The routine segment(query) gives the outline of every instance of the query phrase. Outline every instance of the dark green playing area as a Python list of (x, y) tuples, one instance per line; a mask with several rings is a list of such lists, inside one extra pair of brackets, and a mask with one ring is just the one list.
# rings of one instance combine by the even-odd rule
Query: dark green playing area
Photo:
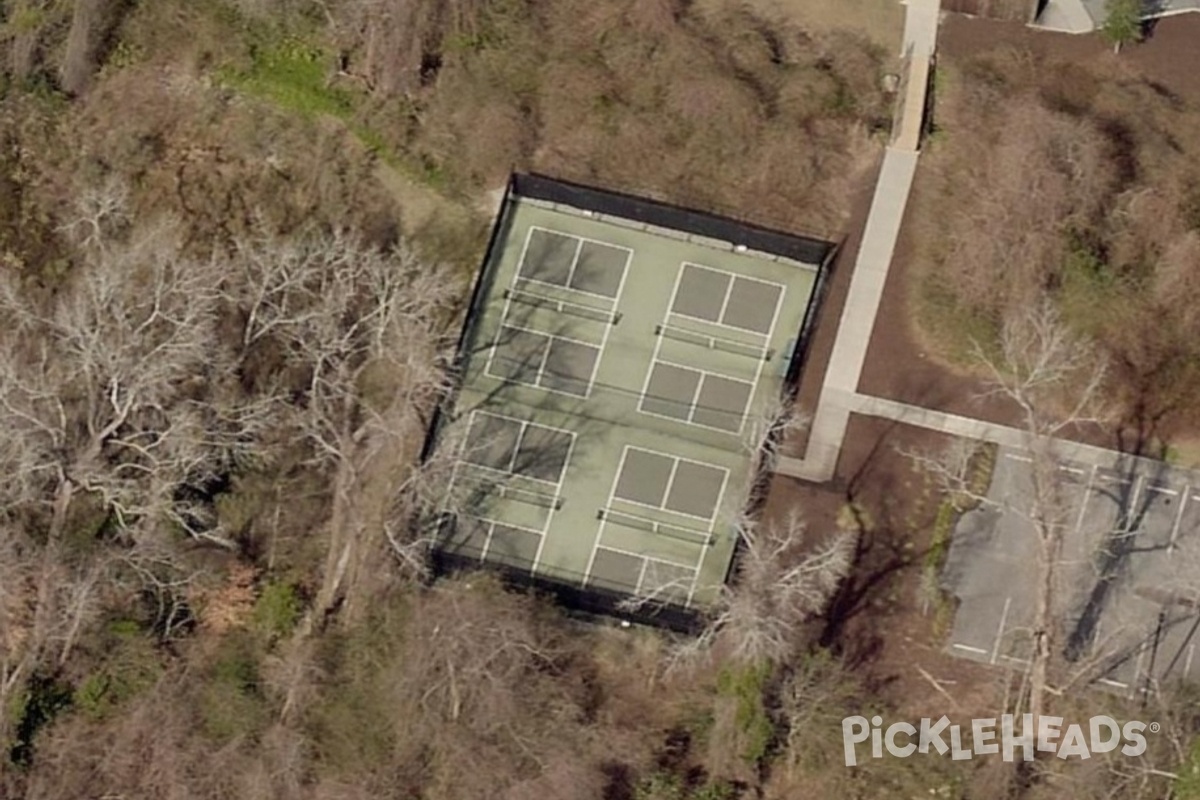
[(459, 427), (461, 446), (446, 509), (453, 521), (444, 531), (440, 549), (458, 558), (498, 564), (557, 581), (697, 606), (712, 602), (726, 577), (736, 541), (734, 522), (743, 510), (755, 460), (750, 441), (755, 419), (776, 405), (812, 294), (818, 267), (685, 232), (514, 194), (506, 200), (463, 345), (462, 384), (448, 418)]

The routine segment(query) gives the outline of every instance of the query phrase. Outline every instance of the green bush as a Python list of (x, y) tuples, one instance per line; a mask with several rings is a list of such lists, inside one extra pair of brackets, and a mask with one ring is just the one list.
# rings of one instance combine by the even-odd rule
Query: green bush
[(249, 69), (226, 71), (223, 76), (228, 83), (244, 91), (271, 101), (284, 109), (311, 117), (326, 115), (346, 119), (354, 109), (350, 93), (328, 85), (327, 76), (331, 56), (321, 48), (294, 37), (288, 37), (279, 42), (253, 45), (251, 52), (251, 65)]
[(198, 705), (203, 733), (221, 744), (235, 738), (254, 735), (266, 724), (268, 712), (267, 706), (260, 689), (258, 655), (251, 639), (243, 634), (235, 633), (225, 637), (199, 689)]
[(80, 681), (73, 691), (73, 704), (82, 713), (94, 720), (104, 719), (122, 704), (139, 693), (152, 687), (161, 677), (163, 670), (153, 641), (135, 620), (117, 620), (108, 625), (105, 641), (105, 655), (99, 666)]
[(976, 364), (974, 347), (978, 345), (989, 355), (994, 355), (999, 346), (1000, 324), (990, 313), (963, 303), (946, 282), (943, 275), (937, 270), (932, 270), (918, 285), (916, 309), (920, 326), (931, 334), (934, 340), (946, 348), (946, 356), (954, 362), (964, 364)]
[(1200, 736), (1193, 740), (1189, 754), (1176, 772), (1176, 777), (1173, 787), (1173, 797), (1177, 800), (1200, 800)]
[(27, 768), (32, 763), (34, 744), (37, 733), (71, 705), (72, 696), (69, 686), (52, 677), (35, 675), (29, 682), (24, 692), (6, 711), (16, 723), (14, 740), (3, 744), (10, 745), (9, 758), (13, 764)]
[(634, 800), (735, 800), (735, 791), (730, 785), (722, 781), (706, 784), (701, 787), (689, 789), (681, 777), (671, 772), (656, 772), (639, 784), (634, 791)]
[(750, 765), (758, 765), (765, 757), (775, 734), (774, 725), (766, 709), (765, 695), (771, 672), (770, 664), (763, 663), (746, 667), (729, 667), (723, 670), (718, 677), (717, 687), (719, 695), (736, 699), (735, 722), (743, 743), (739, 756)]
[(635, 789), (634, 800), (687, 800), (686, 790), (681, 779), (672, 773), (658, 772), (646, 779)]
[(271, 638), (285, 636), (293, 630), (301, 615), (302, 603), (295, 589), (291, 584), (279, 582), (271, 582), (264, 587), (254, 606), (253, 615), (254, 626), (258, 631)]

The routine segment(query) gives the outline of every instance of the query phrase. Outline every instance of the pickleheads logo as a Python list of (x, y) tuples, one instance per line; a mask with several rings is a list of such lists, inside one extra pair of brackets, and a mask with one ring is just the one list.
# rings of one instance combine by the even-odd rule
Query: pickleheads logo
[(1092, 716), (1086, 725), (1073, 723), (1064, 728), (1062, 717), (1041, 715), (1035, 725), (1032, 714), (1020, 715), (1020, 733), (1015, 732), (1015, 715), (1001, 715), (998, 726), (996, 718), (971, 720), (968, 730), (969, 741), (965, 738), (963, 728), (943, 716), (936, 720), (925, 718), (917, 726), (907, 722), (896, 722), (884, 729), (882, 717), (850, 716), (841, 721), (846, 766), (857, 766), (859, 755), (856, 746), (869, 740), (871, 759), (882, 759), (884, 751), (895, 757), (907, 757), (916, 753), (927, 754), (931, 748), (941, 755), (950, 752), (953, 760), (965, 760), (977, 755), (1002, 754), (1004, 761), (1012, 762), (1018, 749), (1024, 761), (1032, 761), (1037, 751), (1052, 752), (1062, 759), (1074, 757), (1087, 760), (1094, 753), (1108, 753), (1120, 747), (1121, 754), (1128, 757), (1141, 756), (1148, 745), (1142, 732), (1158, 733), (1159, 724), (1129, 721), (1121, 725), (1109, 716)]

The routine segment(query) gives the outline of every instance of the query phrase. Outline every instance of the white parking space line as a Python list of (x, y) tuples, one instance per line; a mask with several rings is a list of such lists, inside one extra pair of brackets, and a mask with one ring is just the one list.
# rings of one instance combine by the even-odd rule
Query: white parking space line
[(1002, 614), (995, 637), (990, 661), (991, 665), (996, 663), (999, 655), (999, 648), (1002, 642), (1006, 623), (1011, 604), (1011, 596), (1006, 598)]
[(1082, 497), (1082, 501), (1079, 505), (1077, 517), (1073, 532), (1074, 537), (1079, 536), (1084, 521), (1088, 498), (1088, 496), (1095, 482), (1097, 467), (1093, 466), (1087, 480)]
[[(1188, 490), (1191, 488), (1186, 486), (1183, 491), (1184, 495), (1182, 500), (1179, 504), (1169, 540), (1166, 553), (1170, 554), (1174, 551), (1179, 532), (1182, 525), (1182, 519), (1185, 508), (1188, 506), (1189, 500), (1197, 500), (1194, 495), (1188, 495)], [(1178, 494), (1176, 491), (1172, 494)]]
[(1001, 655), (1000, 658), (1011, 663), (1020, 664), (1028, 666), (1032, 663), (1029, 659), (1024, 659), (1006, 655)]
[(1143, 664), (1147, 650), (1144, 646), (1139, 652), (1136, 662), (1133, 677), (1134, 686), (1141, 683), (1143, 671)]

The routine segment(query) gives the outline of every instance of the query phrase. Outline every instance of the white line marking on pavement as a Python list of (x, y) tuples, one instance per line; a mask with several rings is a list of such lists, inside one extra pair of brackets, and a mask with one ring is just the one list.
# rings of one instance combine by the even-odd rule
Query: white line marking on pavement
[(1002, 641), (1005, 626), (1011, 603), (1011, 596), (1006, 597), (1001, 619), (999, 623), (993, 647), (990, 663), (994, 665), (997, 661), (999, 653), (999, 648)]

